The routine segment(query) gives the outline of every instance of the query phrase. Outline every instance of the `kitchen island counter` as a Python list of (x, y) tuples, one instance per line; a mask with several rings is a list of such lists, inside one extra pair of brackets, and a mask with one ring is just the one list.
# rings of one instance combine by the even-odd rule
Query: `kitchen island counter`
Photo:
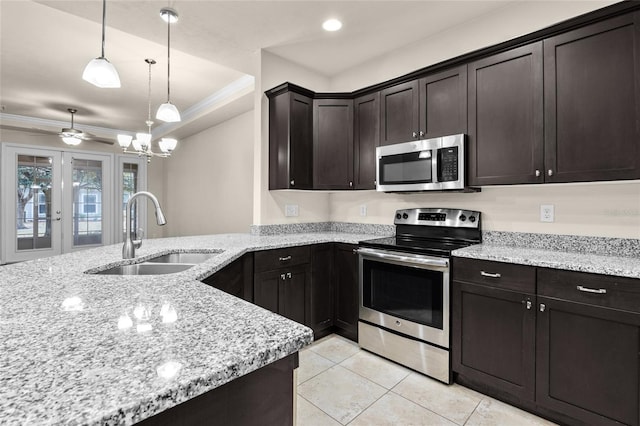
[[(0, 267), (0, 424), (18, 424), (133, 424), (218, 387), (296, 352), (314, 339), (311, 329), (199, 282), (249, 251), (331, 242), (354, 243), (377, 235), (322, 232), (318, 233), (259, 236), (244, 234), (229, 234), (145, 240), (134, 259), (123, 262), (119, 244)], [(86, 274), (125, 262), (138, 261), (169, 252), (194, 250), (217, 252), (212, 258), (185, 271), (166, 275), (124, 276)]]

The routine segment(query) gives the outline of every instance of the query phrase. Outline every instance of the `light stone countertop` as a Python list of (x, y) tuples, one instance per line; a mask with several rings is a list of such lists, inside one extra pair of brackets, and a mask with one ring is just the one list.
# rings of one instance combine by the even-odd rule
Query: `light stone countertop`
[(136, 253), (136, 258), (147, 258), (172, 251), (221, 250), (216, 256), (183, 272), (165, 275), (129, 276), (90, 275), (84, 272), (122, 263), (121, 244), (113, 245), (27, 262), (0, 266), (0, 421), (1, 425), (86, 424), (126, 425), (135, 423), (295, 352), (313, 340), (311, 329), (199, 282), (249, 251), (328, 242), (354, 243), (381, 235), (321, 232), (272, 236), (229, 234), (145, 240)]
[(599, 254), (536, 248), (530, 248), (506, 245), (480, 244), (453, 251), (453, 256), (458, 257), (486, 260), (566, 270), (634, 278), (640, 278), (640, 257), (631, 255), (627, 256), (605, 255)]

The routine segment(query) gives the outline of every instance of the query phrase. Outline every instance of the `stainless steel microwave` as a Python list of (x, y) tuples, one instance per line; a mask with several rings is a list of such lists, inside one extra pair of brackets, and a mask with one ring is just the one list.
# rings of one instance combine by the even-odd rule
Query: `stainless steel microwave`
[(465, 189), (465, 134), (453, 135), (376, 147), (376, 190), (383, 192), (444, 190), (460, 190)]

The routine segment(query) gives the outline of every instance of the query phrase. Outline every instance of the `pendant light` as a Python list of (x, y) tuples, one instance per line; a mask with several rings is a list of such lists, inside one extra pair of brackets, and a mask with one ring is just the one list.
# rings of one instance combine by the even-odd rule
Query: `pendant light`
[[(149, 162), (153, 156), (166, 158), (170, 156), (172, 152), (176, 147), (178, 140), (171, 138), (162, 138), (158, 144), (162, 152), (158, 153), (152, 151), (151, 146), (152, 137), (151, 128), (153, 122), (151, 119), (151, 66), (157, 62), (153, 59), (144, 59), (148, 66), (148, 115), (145, 123), (148, 130), (146, 133), (142, 132), (136, 133), (135, 140), (131, 135), (123, 134), (117, 135), (119, 146), (123, 149), (123, 153), (134, 154), (147, 157), (147, 162)], [(134, 147), (134, 151), (127, 150), (130, 145)]]
[(86, 81), (100, 88), (120, 88), (121, 86), (120, 79), (117, 71), (113, 65), (106, 58), (104, 53), (105, 47), (105, 30), (106, 8), (106, 0), (103, 0), (102, 31), (102, 35), (101, 56), (90, 61), (85, 68), (83, 74), (82, 78)]
[(176, 106), (171, 103), (170, 98), (170, 30), (171, 24), (178, 21), (178, 14), (174, 9), (168, 8), (164, 8), (160, 10), (160, 15), (167, 23), (167, 102), (162, 104), (158, 109), (156, 114), (156, 118), (165, 122), (180, 122), (181, 118), (180, 114)]

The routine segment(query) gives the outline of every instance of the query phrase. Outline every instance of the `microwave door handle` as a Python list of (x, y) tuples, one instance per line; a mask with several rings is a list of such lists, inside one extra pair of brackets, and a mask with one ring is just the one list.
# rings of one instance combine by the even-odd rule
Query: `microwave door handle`
[(432, 182), (435, 183), (439, 183), (438, 163), (439, 149), (435, 147), (432, 151)]

